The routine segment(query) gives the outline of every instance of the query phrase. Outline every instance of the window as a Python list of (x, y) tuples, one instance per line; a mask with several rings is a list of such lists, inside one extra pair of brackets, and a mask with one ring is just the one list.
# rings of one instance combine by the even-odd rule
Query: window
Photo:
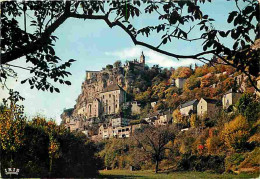
[(117, 104), (115, 106), (117, 109)]
[(103, 94), (103, 98), (104, 100), (104, 96)]
[(126, 131), (129, 131), (129, 128), (126, 128)]
[(202, 110), (202, 105), (201, 108)]
[(111, 96), (111, 94), (109, 94), (109, 99)]

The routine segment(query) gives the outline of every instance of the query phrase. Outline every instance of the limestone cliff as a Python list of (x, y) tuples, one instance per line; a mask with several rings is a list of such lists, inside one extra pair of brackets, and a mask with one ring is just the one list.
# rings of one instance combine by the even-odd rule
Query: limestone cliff
[[(130, 61), (123, 65), (108, 65), (100, 71), (86, 71), (86, 76), (84, 81), (81, 87), (81, 93), (78, 97), (75, 105), (71, 114), (70, 118), (74, 120), (83, 120), (88, 121), (92, 118), (98, 118), (104, 114), (109, 114), (104, 112), (106, 111), (104, 103), (104, 99), (101, 96), (106, 88), (110, 87), (113, 85), (119, 86), (119, 90), (123, 90), (126, 91), (132, 88), (134, 81), (140, 73), (134, 73), (137, 71), (144, 71), (145, 63), (145, 58), (143, 54), (142, 54), (139, 61), (136, 60)], [(113, 94), (115, 97), (115, 101), (123, 100), (122, 92), (121, 94), (115, 96), (113, 92)], [(63, 121), (65, 121), (64, 115), (66, 117), (66, 121), (68, 121), (68, 115), (61, 114)], [(107, 100), (109, 104), (105, 104), (110, 108), (110, 103), (114, 103), (110, 100)], [(120, 108), (115, 103), (114, 107)], [(117, 88), (113, 90), (118, 90)], [(110, 96), (110, 92), (108, 95)]]

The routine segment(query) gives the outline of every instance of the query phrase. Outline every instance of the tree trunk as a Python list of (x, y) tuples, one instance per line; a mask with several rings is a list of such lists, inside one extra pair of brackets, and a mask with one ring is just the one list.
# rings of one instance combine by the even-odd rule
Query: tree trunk
[(158, 173), (159, 167), (159, 162), (160, 161), (156, 160), (155, 173)]

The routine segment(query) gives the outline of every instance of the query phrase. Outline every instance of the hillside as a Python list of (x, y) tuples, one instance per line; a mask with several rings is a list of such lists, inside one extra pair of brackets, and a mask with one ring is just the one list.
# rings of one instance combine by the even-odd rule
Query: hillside
[[(88, 126), (93, 123), (99, 123), (102, 121), (107, 121), (108, 116), (122, 116), (122, 112), (127, 113), (122, 109), (123, 103), (136, 101), (136, 103), (141, 109), (141, 115), (127, 116), (133, 119), (142, 119), (151, 113), (161, 111), (174, 110), (181, 104), (194, 99), (208, 98), (220, 100), (225, 93), (232, 88), (234, 90), (241, 93), (246, 92), (254, 92), (254, 89), (249, 82), (247, 78), (243, 74), (236, 72), (234, 68), (220, 64), (214, 65), (206, 64), (202, 66), (188, 67), (180, 67), (176, 69), (172, 68), (168, 69), (167, 68), (163, 69), (156, 65), (150, 68), (145, 65), (145, 56), (142, 54), (139, 61), (135, 60), (126, 62), (126, 64), (122, 64), (121, 61), (117, 61), (112, 65), (108, 65), (100, 71), (86, 71), (86, 77), (81, 87), (82, 91), (76, 101), (74, 108), (69, 110), (65, 110), (62, 115), (63, 123), (68, 123), (74, 120), (75, 128), (82, 128), (82, 126)], [(108, 100), (108, 104), (100, 96), (104, 91), (113, 86), (117, 85), (123, 90), (121, 102), (118, 105), (118, 111), (112, 113), (107, 110), (106, 113), (104, 106), (115, 107), (115, 102)], [(151, 103), (153, 103), (153, 107), (151, 107)]]

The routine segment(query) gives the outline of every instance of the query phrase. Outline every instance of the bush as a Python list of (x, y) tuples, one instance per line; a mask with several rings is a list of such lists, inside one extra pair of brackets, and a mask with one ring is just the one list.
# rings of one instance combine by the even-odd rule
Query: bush
[(256, 121), (258, 119), (260, 112), (260, 103), (254, 99), (252, 94), (246, 93), (247, 94), (243, 94), (241, 98), (239, 100), (236, 105), (238, 109), (239, 113), (246, 117), (249, 121)]
[(248, 138), (249, 138), (249, 125), (247, 121), (243, 116), (239, 115), (234, 120), (230, 122), (225, 124), (224, 129), (222, 132), (225, 143), (229, 148), (230, 150), (234, 151), (238, 151), (247, 149), (247, 146), (246, 146)]
[(224, 156), (217, 156), (211, 155), (205, 156), (187, 155), (183, 155), (179, 161), (178, 160), (177, 166), (178, 170), (182, 170), (197, 171), (203, 171), (210, 170), (215, 172), (220, 173), (224, 172)]
[(237, 170), (238, 165), (243, 161), (244, 161), (245, 158), (243, 154), (239, 153), (235, 153), (230, 156), (227, 156), (225, 160), (225, 171), (233, 171)]
[(246, 168), (255, 167), (259, 167), (260, 155), (260, 147), (256, 147), (253, 151), (245, 154), (245, 160), (240, 163), (239, 168)]

